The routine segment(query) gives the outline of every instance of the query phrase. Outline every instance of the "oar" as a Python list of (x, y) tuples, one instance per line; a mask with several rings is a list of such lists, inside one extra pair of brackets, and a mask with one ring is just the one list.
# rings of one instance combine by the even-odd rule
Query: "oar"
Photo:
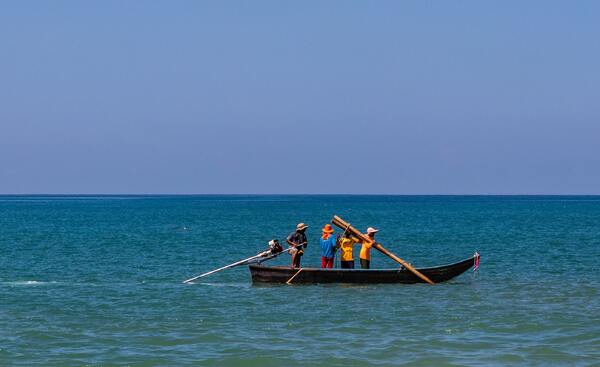
[[(259, 258), (268, 256), (272, 251), (268, 250), (243, 260), (241, 260), (236, 262), (222, 267), (194, 277), (183, 281), (183, 283), (188, 283), (193, 281), (199, 278), (207, 276), (223, 270), (225, 270), (237, 266), (244, 265), (251, 261)], [(271, 259), (285, 252), (288, 252), (291, 248), (287, 249), (277, 253), (265, 260)]]
[(289, 279), (288, 280), (286, 283), (286, 284), (290, 285), (292, 284), (292, 280), (304, 269), (302, 268), (301, 268)]
[(405, 261), (392, 253), (386, 249), (378, 243), (375, 243), (372, 239), (365, 235), (361, 232), (357, 230), (338, 216), (334, 215), (332, 223), (342, 229), (348, 231), (360, 239), (367, 242), (372, 244), (372, 246), (387, 256), (391, 258), (402, 265), (408, 270), (424, 281), (432, 285), (435, 283), (426, 276), (418, 271)]

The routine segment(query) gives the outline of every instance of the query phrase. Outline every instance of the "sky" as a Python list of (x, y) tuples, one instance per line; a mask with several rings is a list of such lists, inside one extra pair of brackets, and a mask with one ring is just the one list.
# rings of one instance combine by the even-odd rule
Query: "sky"
[(600, 1), (326, 1), (0, 1), (0, 194), (541, 194), (600, 194)]

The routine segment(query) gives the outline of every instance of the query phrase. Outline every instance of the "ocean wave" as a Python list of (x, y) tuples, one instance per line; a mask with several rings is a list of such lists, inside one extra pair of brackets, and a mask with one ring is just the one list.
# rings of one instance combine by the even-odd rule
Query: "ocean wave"
[(59, 282), (54, 281), (48, 281), (28, 280), (20, 280), (18, 281), (8, 281), (0, 282), (0, 284), (5, 285), (36, 285), (55, 284)]

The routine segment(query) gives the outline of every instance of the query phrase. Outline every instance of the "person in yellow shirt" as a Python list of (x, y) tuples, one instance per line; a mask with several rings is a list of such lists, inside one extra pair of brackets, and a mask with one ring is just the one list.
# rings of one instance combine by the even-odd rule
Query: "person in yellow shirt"
[(339, 243), (339, 247), (341, 250), (341, 255), (340, 262), (341, 268), (350, 269), (354, 269), (355, 265), (353, 257), (353, 246), (360, 243), (359, 239), (353, 236), (346, 232), (345, 232)]
[(370, 262), (371, 258), (370, 254), (373, 242), (375, 243), (375, 235), (379, 230), (369, 227), (366, 235), (373, 241), (371, 242), (362, 242), (362, 246), (360, 252), (360, 264), (362, 269), (370, 269)]

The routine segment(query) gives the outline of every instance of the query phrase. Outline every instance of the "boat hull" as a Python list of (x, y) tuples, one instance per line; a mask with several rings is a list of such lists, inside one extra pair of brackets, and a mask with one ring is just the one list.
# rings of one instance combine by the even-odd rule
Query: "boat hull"
[[(296, 284), (341, 283), (372, 284), (387, 283), (399, 283), (403, 284), (424, 283), (423, 281), (408, 270), (404, 269), (371, 269), (367, 270), (359, 269), (335, 269), (303, 268), (299, 273), (299, 269), (292, 269), (288, 267), (255, 265), (250, 265), (249, 268), (253, 283), (286, 283), (293, 277), (291, 283)], [(445, 282), (462, 274), (474, 266), (476, 256), (455, 263), (436, 267), (426, 268), (416, 269), (436, 283)]]

